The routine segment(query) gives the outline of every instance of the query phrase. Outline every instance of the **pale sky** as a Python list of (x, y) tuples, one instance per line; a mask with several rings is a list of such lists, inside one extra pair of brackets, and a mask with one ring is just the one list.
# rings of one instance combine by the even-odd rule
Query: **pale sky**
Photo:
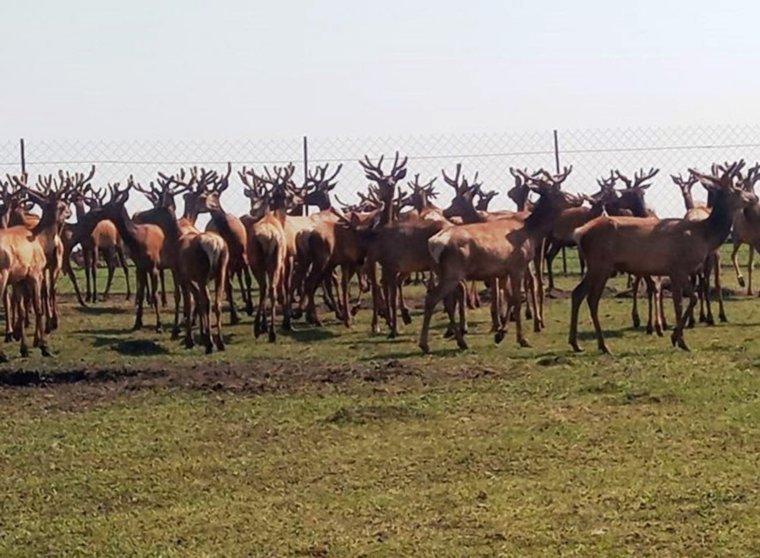
[(682, 125), (760, 122), (760, 73), (755, 69), (760, 51), (760, 3), (692, 0), (618, 2), (610, 1), (398, 1), (366, 2), (357, 0), (291, 1), (98, 0), (3, 0), (0, 6), (1, 139), (30, 138), (143, 139), (232, 139), (250, 137), (440, 134), (543, 129)]

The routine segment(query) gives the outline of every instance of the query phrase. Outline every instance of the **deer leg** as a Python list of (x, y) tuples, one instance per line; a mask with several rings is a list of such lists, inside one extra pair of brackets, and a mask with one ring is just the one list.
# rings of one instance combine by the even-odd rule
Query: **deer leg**
[(600, 300), (603, 292), (605, 281), (597, 281), (592, 282), (588, 293), (587, 301), (596, 335), (597, 339), (598, 349), (605, 354), (611, 354), (605, 342), (599, 319), (598, 313)]
[(352, 316), (349, 310), (349, 285), (351, 276), (351, 272), (348, 265), (341, 265), (341, 283), (340, 287), (341, 291), (340, 295), (341, 299), (341, 308), (343, 316), (343, 322), (345, 327), (350, 328), (351, 324)]
[[(3, 301), (6, 327), (5, 342), (10, 342), (13, 338), (13, 315), (12, 317), (13, 310), (10, 290), (12, 289), (8, 286), (3, 286)], [(4, 278), (2, 282), (3, 285), (7, 285), (7, 277), (3, 274)]]
[(126, 295), (125, 299), (128, 300), (131, 298), (131, 291), (130, 286), (129, 271), (124, 251), (122, 246), (118, 245), (115, 248), (119, 263), (123, 271), (125, 279), (126, 287)]
[(748, 275), (747, 280), (747, 295), (752, 297), (752, 274), (753, 268), (754, 250), (754, 246), (749, 245), (749, 249), (747, 271)]
[(310, 271), (307, 279), (306, 292), (307, 298), (306, 321), (315, 325), (321, 327), (322, 323), (318, 316), (315, 299), (316, 297), (316, 292), (319, 287), (319, 285), (323, 283), (324, 271), (318, 268), (314, 265)]
[[(495, 334), (495, 338), (501, 336), (503, 339), (503, 330), (501, 326), (502, 318), (500, 311), (500, 291), (498, 279), (492, 278), (488, 283), (491, 293), (490, 309), (491, 319), (491, 327), (490, 332)], [(500, 342), (500, 339), (495, 342)]]
[(383, 272), (382, 282), (386, 290), (386, 301), (388, 308), (388, 313), (387, 322), (390, 330), (388, 338), (392, 339), (398, 336), (397, 325), (397, 288), (398, 274), (388, 271), (384, 269)]
[[(172, 271), (174, 287), (174, 320), (172, 330), (171, 339), (175, 340), (179, 339), (180, 333), (179, 317), (180, 315), (180, 306), (182, 303), (182, 297), (186, 295), (187, 287), (180, 287), (181, 283), (176, 272)], [(189, 312), (187, 316), (192, 328), (192, 323), (191, 314)], [(186, 304), (185, 307), (186, 312)]]
[(270, 306), (269, 311), (270, 314), (268, 328), (268, 340), (271, 344), (276, 341), (275, 321), (276, 319), (276, 308), (279, 288), (281, 287), (279, 273), (275, 270), (268, 273), (268, 278), (269, 282), (268, 289), (268, 297)]
[(652, 333), (656, 332), (658, 336), (662, 336), (662, 325), (660, 319), (661, 311), (659, 307), (660, 301), (659, 285), (650, 275), (644, 278), (647, 289), (649, 311), (648, 322), (646, 332), (651, 335)]
[(725, 312), (723, 295), (721, 277), (721, 273), (720, 252), (718, 250), (713, 254), (714, 258), (714, 272), (715, 286), (717, 293), (717, 297), (719, 309), (719, 320), (724, 323), (728, 321), (727, 316)]
[[(225, 278), (217, 276), (215, 282), (214, 297), (212, 307), (215, 321), (216, 339), (215, 343), (218, 351), (225, 351), (225, 345), (223, 337), (222, 326), (221, 304), (222, 290)], [(250, 303), (250, 291), (248, 291), (249, 301)]]
[(640, 317), (638, 311), (638, 294), (641, 278), (640, 276), (636, 276), (633, 281), (632, 290), (632, 304), (631, 317), (634, 328), (640, 328)]
[[(526, 294), (528, 292), (530, 299), (528, 305), (526, 302), (526, 310), (529, 308), (532, 306), (533, 310), (532, 315), (534, 332), (537, 333), (541, 331), (543, 327), (540, 318), (539, 320), (538, 301), (536, 289), (536, 283), (537, 281), (533, 269), (531, 269), (529, 264), (524, 281)], [(527, 311), (526, 312), (525, 319), (531, 319)]]
[(252, 316), (254, 312), (253, 305), (252, 287), (252, 283), (251, 274), (248, 267), (243, 267), (242, 273), (245, 286), (244, 292), (246, 293), (246, 313), (250, 316)]
[(254, 275), (258, 284), (259, 300), (254, 319), (253, 327), (254, 337), (257, 338), (263, 333), (266, 328), (261, 321), (265, 319), (266, 303), (268, 290), (267, 287), (267, 274), (262, 270), (254, 270)]
[(423, 321), (418, 344), (423, 353), (429, 353), (429, 346), (428, 341), (430, 324), (436, 305), (445, 297), (452, 293), (459, 285), (461, 279), (457, 277), (448, 278), (442, 274), (437, 285), (426, 294)]
[[(161, 322), (160, 312), (158, 302), (158, 297), (155, 295), (158, 291), (158, 274), (155, 268), (150, 271), (150, 278), (152, 294), (151, 300), (150, 302), (154, 309), (156, 320), (156, 324), (155, 331), (160, 334), (163, 330)], [(163, 279), (163, 269), (159, 272)]]
[(543, 279), (543, 260), (541, 255), (543, 254), (543, 248), (534, 256), (534, 267), (535, 275), (534, 279), (537, 298), (537, 306), (535, 310), (540, 328), (544, 329), (545, 325), (544, 318), (544, 311), (545, 293)]
[(107, 266), (107, 280), (104, 292), (103, 293), (103, 300), (106, 301), (109, 296), (116, 265), (116, 260), (115, 254), (112, 248), (109, 248), (104, 251), (104, 258), (106, 262)]
[(83, 242), (82, 248), (82, 252), (85, 274), (85, 302), (92, 302), (91, 270), (91, 254), (88, 246)]
[(292, 331), (292, 319), (291, 315), (292, 307), (292, 276), (294, 261), (292, 258), (287, 258), (283, 271), (283, 275), (281, 279), (281, 290), (283, 314), (283, 330), (288, 331)]
[(510, 291), (511, 305), (514, 309), (515, 322), (516, 340), (519, 346), (524, 347), (531, 347), (525, 336), (522, 326), (522, 316), (521, 312), (522, 296), (521, 288), (523, 280), (522, 275), (522, 269), (511, 273), (509, 276), (511, 290)]
[(210, 316), (210, 298), (208, 289), (206, 284), (204, 283), (198, 286), (200, 305), (199, 303), (200, 309), (202, 338), (205, 346), (205, 350), (206, 354), (211, 354), (213, 351), (213, 345), (211, 333)]
[(697, 298), (692, 283), (679, 277), (677, 278), (671, 277), (671, 284), (681, 287), (674, 291), (674, 305), (676, 313), (677, 324), (671, 337), (672, 344), (684, 350), (688, 351), (689, 349), (685, 342), (683, 333), (685, 321), (685, 315), (682, 315), (682, 293), (684, 293), (689, 297), (689, 302), (687, 307), (686, 314), (690, 312), (696, 304)]
[[(42, 285), (39, 277), (32, 278), (30, 287), (31, 293), (32, 303), (35, 315), (35, 346), (40, 348), (42, 356), (48, 357), (52, 356), (46, 341), (45, 332), (43, 325), (43, 311), (41, 302), (42, 296)], [(22, 337), (23, 340), (23, 332)]]
[(147, 279), (147, 274), (145, 270), (138, 267), (136, 270), (137, 279), (136, 290), (136, 315), (133, 330), (140, 330), (143, 326), (143, 310), (146, 297)]
[(732, 240), (732, 247), (731, 260), (739, 286), (744, 288), (746, 285), (745, 280), (741, 272), (738, 262), (737, 254), (742, 244), (742, 242), (737, 239), (735, 234)]
[(409, 311), (405, 303), (402, 285), (401, 276), (399, 276), (399, 280), (397, 284), (399, 301), (398, 301), (402, 320), (405, 325), (409, 325), (413, 322)]
[(550, 292), (555, 289), (554, 277), (553, 272), (553, 262), (556, 256), (560, 252), (561, 246), (557, 243), (549, 242), (545, 254), (546, 268), (548, 280), (548, 289)]
[[(167, 298), (165, 284), (165, 272), (162, 268), (159, 272), (160, 277), (161, 293), (160, 291), (161, 301), (161, 306), (166, 308), (167, 304)], [(151, 279), (151, 288), (153, 292), (153, 296), (156, 297), (157, 287)]]
[(99, 252), (97, 246), (93, 245), (92, 252), (92, 302), (94, 303), (98, 301), (97, 292), (97, 272), (98, 266)]
[(183, 305), (183, 318), (185, 330), (185, 334), (183, 343), (186, 349), (190, 349), (194, 347), (194, 342), (192, 332), (192, 321), (193, 305), (191, 296), (196, 296), (191, 294), (190, 290), (186, 284), (181, 285), (181, 297)]
[(591, 278), (587, 272), (572, 292), (571, 299), (571, 314), (568, 341), (575, 352), (583, 352), (582, 348), (578, 343), (577, 337), (578, 325), (578, 317), (580, 306), (589, 294), (591, 286)]
[(700, 274), (701, 292), (701, 296), (705, 306), (706, 310), (705, 322), (709, 325), (715, 325), (714, 317), (712, 312), (710, 296), (710, 279), (714, 265), (713, 254), (707, 256), (703, 269)]
[(240, 320), (237, 310), (235, 306), (234, 295), (232, 285), (232, 278), (231, 274), (228, 274), (225, 281), (225, 290), (230, 313), (230, 324), (235, 325), (239, 324)]

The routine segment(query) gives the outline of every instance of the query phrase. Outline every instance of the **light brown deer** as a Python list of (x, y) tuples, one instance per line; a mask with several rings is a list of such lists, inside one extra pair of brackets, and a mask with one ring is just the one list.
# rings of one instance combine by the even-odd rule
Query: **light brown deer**
[[(508, 305), (514, 308), (515, 325), (517, 340), (521, 346), (529, 346), (522, 330), (520, 310), (523, 279), (529, 264), (534, 258), (559, 211), (567, 205), (567, 199), (560, 189), (560, 185), (570, 174), (572, 167), (567, 167), (562, 174), (553, 176), (546, 173), (523, 178), (530, 181), (529, 187), (539, 193), (539, 199), (533, 212), (524, 219), (503, 219), (448, 228), (434, 236), (428, 241), (430, 253), (436, 263), (439, 279), (438, 285), (429, 291), (425, 299), (425, 309), (419, 345), (424, 353), (429, 352), (428, 335), (432, 314), (438, 302), (453, 293), (463, 280), (479, 280), (493, 282), (506, 275), (509, 280)], [(456, 331), (458, 345), (466, 347), (459, 327)], [(503, 338), (505, 331), (497, 331), (497, 338)], [(497, 307), (497, 315), (501, 315)]]
[[(288, 283), (287, 275), (292, 269), (292, 262), (288, 260), (287, 240), (284, 228), (288, 198), (287, 184), (295, 170), (292, 165), (283, 169), (276, 168), (274, 177), (268, 173), (266, 178), (251, 171), (246, 171), (252, 178), (251, 186), (269, 185), (269, 191), (262, 192), (260, 196), (266, 200), (264, 215), (252, 225), (248, 235), (247, 256), (251, 270), (259, 285), (259, 303), (254, 320), (253, 330), (256, 338), (264, 331), (268, 331), (268, 342), (276, 342), (276, 332), (275, 328), (276, 308), (278, 300), (282, 306), (284, 317), (290, 320), (290, 309), (285, 290)], [(267, 321), (267, 310), (270, 314)]]
[[(31, 202), (42, 206), (42, 216), (36, 226), (30, 230), (23, 226), (13, 226), (0, 230), (0, 293), (6, 293), (9, 288), (17, 289), (18, 313), (23, 312), (22, 294), (30, 297), (35, 319), (34, 346), (39, 347), (43, 356), (52, 356), (45, 336), (43, 298), (43, 286), (49, 263), (49, 254), (54, 253), (61, 245), (59, 232), (69, 214), (67, 197), (69, 193), (68, 184), (52, 183), (48, 191), (44, 194), (28, 188), (26, 184), (26, 177), (12, 177), (17, 186), (28, 198)], [(24, 326), (19, 326), (18, 331), (20, 338), (20, 352), (23, 357), (28, 356), (29, 352)], [(7, 358), (0, 353), (2, 360)]]
[[(709, 218), (699, 221), (676, 219), (653, 220), (630, 217), (598, 217), (577, 230), (574, 237), (587, 261), (587, 273), (572, 293), (572, 301), (569, 342), (575, 351), (582, 351), (577, 339), (578, 310), (583, 300), (587, 298), (600, 352), (609, 353), (602, 332), (598, 314), (599, 303), (606, 281), (616, 272), (624, 272), (639, 276), (669, 276), (677, 323), (670, 338), (673, 345), (688, 350), (683, 334), (686, 318), (697, 302), (690, 276), (701, 270), (708, 255), (716, 250), (729, 234), (735, 212), (758, 200), (755, 195), (734, 184), (735, 177), (744, 165), (744, 160), (729, 166), (720, 176), (708, 175), (689, 169), (715, 197), (715, 204)], [(690, 301), (685, 315), (683, 312), (682, 300), (685, 292)]]

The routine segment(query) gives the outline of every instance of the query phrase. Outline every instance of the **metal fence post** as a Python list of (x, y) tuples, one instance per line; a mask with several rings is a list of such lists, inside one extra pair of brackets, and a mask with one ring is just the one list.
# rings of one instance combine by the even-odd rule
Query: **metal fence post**
[[(305, 134), (303, 137), (303, 163), (304, 167), (303, 171), (304, 175), (304, 185), (308, 176), (308, 139)], [(309, 214), (308, 203), (304, 207), (305, 215)]]
[[(560, 160), (559, 151), (558, 136), (558, 132), (555, 128), (553, 131), (554, 152), (555, 160), (555, 171), (558, 175), (560, 171)], [(561, 252), (562, 252), (562, 261), (563, 275), (567, 275), (567, 261), (566, 250), (563, 245)]]
[(26, 174), (26, 167), (25, 146), (25, 142), (23, 138), (20, 138), (20, 154), (21, 170), (22, 174)]

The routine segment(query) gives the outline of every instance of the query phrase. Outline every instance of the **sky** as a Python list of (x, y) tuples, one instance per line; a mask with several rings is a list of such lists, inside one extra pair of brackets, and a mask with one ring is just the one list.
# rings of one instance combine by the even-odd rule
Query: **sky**
[(251, 137), (425, 135), (547, 129), (670, 126), (760, 122), (760, 73), (755, 70), (760, 47), (760, 3), (670, 0), (626, 2), (584, 1), (387, 0), (380, 2), (353, 1), (133, 0), (127, 2), (80, 0), (3, 0), (0, 4), (0, 76), (0, 134), (1, 138), (172, 139), (233, 139)]

